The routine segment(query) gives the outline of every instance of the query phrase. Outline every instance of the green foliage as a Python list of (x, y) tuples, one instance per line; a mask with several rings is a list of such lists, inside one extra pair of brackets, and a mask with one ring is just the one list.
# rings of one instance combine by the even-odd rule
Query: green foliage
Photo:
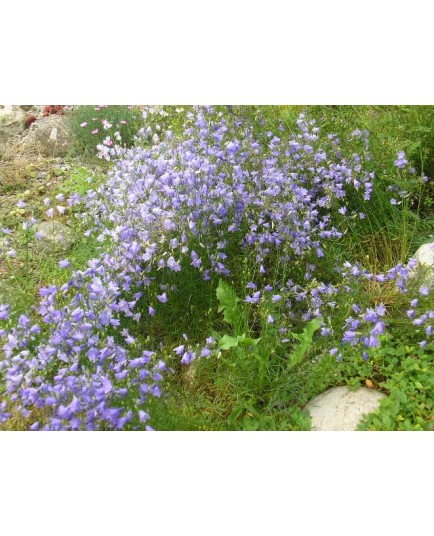
[(300, 363), (300, 362), (311, 348), (314, 334), (318, 330), (322, 323), (319, 319), (315, 318), (308, 322), (301, 334), (291, 333), (292, 337), (299, 341), (298, 345), (293, 349), (290, 355), (289, 362), (289, 369), (296, 365)]
[(118, 132), (121, 138), (120, 144), (130, 148), (134, 143), (134, 138), (137, 132), (143, 123), (141, 113), (137, 107), (121, 105), (100, 106), (92, 105), (76, 106), (67, 117), (67, 126), (69, 134), (70, 144), (70, 154), (73, 156), (96, 156), (97, 153), (96, 148), (97, 144), (101, 144), (108, 135), (114, 143), (116, 141), (115, 133)]
[(100, 172), (95, 172), (84, 166), (76, 166), (70, 171), (62, 182), (60, 189), (62, 193), (69, 195), (75, 193), (82, 195), (86, 194), (87, 191), (95, 189), (104, 179), (105, 175)]
[(242, 347), (247, 347), (256, 346), (260, 342), (261, 338), (254, 339), (246, 336), (246, 334), (239, 335), (235, 337), (225, 334), (219, 341), (219, 348), (222, 350), (227, 350), (231, 348)]
[(219, 302), (218, 312), (223, 312), (224, 319), (233, 327), (236, 334), (242, 333), (245, 328), (245, 316), (239, 304), (241, 300), (237, 296), (233, 288), (226, 282), (220, 279), (216, 291), (216, 295)]
[(403, 345), (399, 347), (390, 343), (377, 349), (376, 354), (373, 359), (374, 363), (383, 363), (382, 375), (386, 379), (378, 384), (388, 395), (381, 403), (379, 410), (365, 418), (360, 425), (360, 430), (434, 430), (434, 403), (432, 395), (434, 391), (434, 356), (432, 350), (427, 350), (419, 347)]
[[(309, 430), (309, 416), (300, 408), (308, 399), (298, 396), (308, 373), (312, 388), (315, 381), (312, 376), (313, 364), (308, 358), (314, 344), (314, 336), (321, 323), (316, 318), (310, 321), (301, 333), (290, 333), (295, 343), (286, 348), (278, 342), (276, 330), (262, 318), (263, 329), (259, 337), (254, 338), (248, 334), (252, 332), (249, 326), (247, 309), (241, 308), (241, 302), (232, 286), (220, 279), (216, 292), (218, 303), (218, 310), (232, 329), (234, 334), (212, 332), (218, 342), (218, 354), (194, 365), (199, 377), (195, 389), (188, 392), (190, 403), (197, 397), (203, 405), (211, 404), (214, 410), (215, 403), (223, 404), (227, 429), (238, 430)], [(211, 421), (206, 426), (215, 429), (216, 423)], [(259, 314), (266, 315), (268, 309), (262, 308)], [(190, 419), (196, 420), (199, 416), (195, 417), (190, 414)]]

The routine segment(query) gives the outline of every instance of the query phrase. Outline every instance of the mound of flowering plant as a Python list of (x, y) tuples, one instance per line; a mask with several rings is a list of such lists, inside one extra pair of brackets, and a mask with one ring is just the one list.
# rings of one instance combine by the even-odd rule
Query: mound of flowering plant
[[(373, 274), (356, 264), (335, 262), (328, 253), (330, 244), (343, 238), (351, 221), (365, 216), (354, 210), (352, 200), (356, 195), (369, 202), (375, 178), (368, 168), (367, 132), (355, 131), (351, 140), (355, 151), (349, 156), (342, 155), (339, 138), (331, 135), (323, 139), (315, 123), (300, 115), (298, 129), (287, 142), (270, 132), (257, 141), (249, 126), (212, 108), (198, 108), (188, 113), (183, 136), (145, 126), (137, 134), (135, 148), (103, 143), (98, 146), (100, 157), (113, 162), (105, 184), (83, 197), (71, 196), (70, 204), (84, 202), (86, 209), (80, 216), (107, 251), (92, 261), (84, 272), (74, 272), (67, 285), (40, 289), (41, 301), (35, 312), (38, 323), (23, 315), (14, 326), (8, 320), (8, 306), (0, 306), (4, 356), (0, 364), (2, 399), (0, 418), (4, 422), (16, 411), (31, 419), (34, 408), (45, 409), (51, 414), (45, 423), (32, 422), (31, 429), (141, 429), (149, 418), (146, 407), (149, 396), (161, 396), (160, 382), (168, 360), (180, 359), (182, 364), (223, 352), (212, 335), (213, 325), (203, 340), (190, 339), (188, 332), (181, 340), (151, 339), (150, 323), (176, 302), (185, 274), (194, 269), (215, 290), (222, 277), (243, 294), (246, 335), (252, 335), (260, 322), (271, 327), (282, 346), (282, 356), (291, 351), (291, 335), (313, 318), (319, 318), (322, 336), (340, 336), (342, 345), (361, 346), (364, 352), (379, 345), (386, 328), (386, 305), (353, 304), (352, 293), (367, 280), (396, 281), (398, 291), (407, 295), (408, 268), (398, 265), (385, 274)], [(334, 325), (333, 312), (338, 302), (346, 302), (353, 310), (343, 325)], [(432, 310), (419, 316), (414, 309), (415, 320), (425, 329), (425, 343), (432, 335)], [(333, 276), (323, 276), (324, 259), (334, 265)], [(342, 349), (334, 346), (329, 352), (341, 359)], [(424, 297), (432, 291), (424, 287), (418, 293)], [(400, 156), (397, 164), (400, 169), (407, 163)]]
[(83, 106), (77, 106), (67, 115), (67, 124), (70, 140), (70, 147), (72, 152), (78, 155), (84, 154), (90, 156), (95, 155), (96, 144), (103, 143), (110, 146), (116, 143), (131, 146), (134, 142), (134, 136), (137, 130), (142, 125), (142, 120), (140, 112), (136, 107), (132, 106), (114, 105), (110, 106), (104, 105), (87, 105)]

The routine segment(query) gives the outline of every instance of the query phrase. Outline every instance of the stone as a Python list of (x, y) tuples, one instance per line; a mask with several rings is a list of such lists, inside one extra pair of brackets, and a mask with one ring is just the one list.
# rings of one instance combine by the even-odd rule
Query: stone
[(35, 241), (37, 249), (44, 253), (55, 252), (63, 252), (68, 250), (72, 247), (76, 240), (76, 238), (71, 228), (55, 220), (48, 222), (41, 222), (35, 226), (35, 232), (40, 234), (40, 238)]
[(50, 140), (55, 142), (56, 141), (57, 141), (58, 134), (58, 130), (55, 126), (51, 131), (49, 137)]
[(312, 421), (311, 427), (312, 431), (355, 431), (363, 416), (374, 411), (379, 407), (381, 399), (386, 396), (378, 391), (364, 387), (359, 388), (357, 391), (352, 391), (346, 386), (342, 386), (332, 388), (313, 399), (304, 408), (310, 413)]
[(17, 136), (21, 134), (26, 128), (26, 113), (18, 106), (14, 106), (8, 105), (0, 108), (0, 137), (4, 137)]
[(434, 241), (421, 245), (415, 253), (414, 256), (418, 262), (417, 266), (410, 273), (412, 278), (417, 278), (418, 284), (431, 286), (434, 285)]
[(31, 125), (26, 136), (21, 139), (20, 148), (27, 153), (33, 153), (47, 157), (57, 157), (65, 155), (68, 149), (67, 140), (67, 132), (65, 116), (51, 115), (49, 116), (40, 118)]

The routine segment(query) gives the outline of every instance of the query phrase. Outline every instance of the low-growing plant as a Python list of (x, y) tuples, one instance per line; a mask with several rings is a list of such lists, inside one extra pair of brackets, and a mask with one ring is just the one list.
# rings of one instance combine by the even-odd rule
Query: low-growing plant
[(133, 145), (135, 136), (142, 124), (142, 115), (139, 109), (133, 106), (117, 105), (83, 105), (75, 107), (67, 116), (67, 125), (69, 136), (69, 146), (71, 155), (97, 156), (97, 145), (102, 144), (110, 146), (116, 143), (129, 147)]
[(431, 349), (407, 344), (402, 340), (398, 346), (395, 341), (389, 340), (376, 350), (375, 354), (372, 358), (372, 366), (379, 379), (378, 386), (389, 395), (382, 400), (379, 410), (366, 417), (359, 426), (359, 430), (382, 430), (386, 431), (395, 430), (434, 430), (434, 404), (432, 395), (434, 388), (434, 360)]

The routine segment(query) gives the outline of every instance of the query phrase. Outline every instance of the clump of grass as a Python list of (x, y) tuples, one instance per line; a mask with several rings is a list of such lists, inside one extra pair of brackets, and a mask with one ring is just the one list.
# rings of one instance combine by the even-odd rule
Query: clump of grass
[(24, 190), (27, 188), (28, 178), (33, 168), (26, 162), (20, 161), (15, 162), (9, 162), (2, 165), (0, 169), (0, 195), (10, 195)]
[(121, 105), (84, 105), (75, 107), (67, 117), (67, 126), (69, 134), (70, 144), (70, 156), (96, 156), (96, 146), (99, 144), (105, 144), (120, 143), (127, 147), (134, 145), (134, 137), (142, 124), (142, 116), (141, 111), (138, 107)]

